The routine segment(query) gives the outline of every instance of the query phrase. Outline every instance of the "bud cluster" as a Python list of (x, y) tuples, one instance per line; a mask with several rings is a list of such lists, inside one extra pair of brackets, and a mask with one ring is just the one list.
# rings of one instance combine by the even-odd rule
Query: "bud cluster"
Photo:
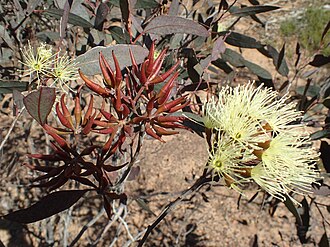
[[(53, 154), (31, 154), (30, 157), (35, 159), (44, 160), (48, 165), (29, 165), (30, 168), (45, 173), (36, 179), (36, 186), (45, 187), (51, 190), (58, 189), (71, 179), (92, 188), (103, 195), (107, 212), (110, 216), (110, 201), (117, 198), (125, 199), (124, 195), (119, 193), (120, 184), (127, 178), (130, 169), (136, 160), (135, 156), (139, 151), (144, 134), (163, 142), (162, 136), (177, 134), (176, 129), (187, 129), (183, 124), (184, 117), (172, 114), (190, 104), (185, 96), (173, 97), (173, 92), (180, 72), (175, 72), (178, 62), (164, 73), (161, 72), (166, 50), (162, 51), (158, 57), (154, 58), (155, 47), (152, 43), (149, 54), (141, 65), (137, 64), (131, 52), (132, 67), (124, 77), (114, 52), (112, 55), (115, 67), (113, 70), (101, 52), (99, 62), (103, 77), (103, 85), (96, 83), (79, 70), (79, 74), (87, 87), (93, 92), (85, 106), (82, 101), (82, 85), (78, 90), (73, 101), (67, 100), (64, 93), (55, 106), (56, 116), (60, 126), (53, 126), (47, 123), (43, 124), (43, 128), (52, 137), (51, 146)], [(88, 136), (91, 144), (81, 150), (76, 142)], [(91, 135), (99, 139), (100, 135), (104, 135), (106, 141), (93, 144)], [(131, 158), (121, 160), (120, 164), (114, 162), (116, 156), (124, 155)], [(113, 173), (121, 169), (122, 177), (118, 175), (115, 182)], [(159, 91), (155, 90), (155, 85), (163, 83)], [(100, 105), (96, 104), (95, 98), (99, 98)]]

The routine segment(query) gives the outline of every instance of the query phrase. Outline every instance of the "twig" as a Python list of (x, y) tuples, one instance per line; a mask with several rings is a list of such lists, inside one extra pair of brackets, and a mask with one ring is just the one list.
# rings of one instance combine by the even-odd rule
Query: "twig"
[(114, 188), (118, 188), (127, 178), (130, 172), (133, 165), (134, 165), (139, 154), (141, 149), (144, 136), (144, 132), (142, 129), (139, 133), (138, 141), (135, 153), (134, 154), (133, 156), (131, 153), (131, 159), (126, 169), (121, 177), (118, 181), (114, 186)]
[(75, 238), (70, 244), (69, 247), (73, 247), (78, 241), (86, 230), (91, 226), (96, 223), (97, 220), (104, 214), (105, 210), (103, 207), (100, 212), (99, 212), (97, 216), (96, 216), (89, 222), (85, 225), (83, 227)]
[(68, 228), (70, 224), (70, 222), (72, 218), (72, 213), (73, 207), (70, 207), (66, 212), (65, 216), (64, 214), (63, 225), (63, 245), (64, 247), (68, 246), (69, 231)]
[(2, 150), (5, 144), (8, 139), (11, 132), (12, 132), (15, 125), (19, 118), (25, 110), (25, 106), (22, 107), (22, 108), (14, 119), (6, 135), (2, 141), (0, 145), (0, 151)]
[(113, 224), (115, 222), (116, 222), (119, 217), (122, 213), (124, 209), (124, 205), (121, 205), (118, 210), (117, 212), (115, 209), (113, 204), (112, 206), (113, 210), (115, 213), (113, 219), (110, 221), (108, 223), (105, 227), (101, 234), (99, 236), (92, 244), (92, 245), (96, 245), (103, 237), (104, 235), (110, 228)]
[(166, 216), (170, 212), (175, 209), (175, 207), (181, 203), (185, 197), (196, 191), (204, 185), (212, 181), (212, 176), (206, 176), (209, 174), (203, 174), (203, 176), (198, 179), (190, 188), (186, 190), (176, 199), (168, 204), (162, 212), (158, 217), (152, 224), (148, 226), (146, 231), (143, 237), (139, 242), (138, 247), (144, 246), (143, 245), (152, 231)]
[(124, 219), (127, 213), (127, 209), (125, 206), (124, 211), (124, 215), (122, 218), (119, 214), (119, 217), (118, 217), (120, 221), (121, 221), (125, 228), (129, 237), (133, 242), (134, 240), (134, 239), (131, 233), (130, 232), (130, 231), (126, 222)]

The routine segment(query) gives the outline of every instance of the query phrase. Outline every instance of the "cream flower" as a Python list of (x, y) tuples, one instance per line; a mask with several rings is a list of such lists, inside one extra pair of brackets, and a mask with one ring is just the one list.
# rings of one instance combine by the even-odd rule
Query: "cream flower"
[(204, 106), (204, 123), (207, 128), (212, 129), (217, 133), (216, 141), (212, 144), (208, 166), (225, 179), (237, 184), (248, 181), (257, 183), (261, 188), (273, 196), (283, 201), (292, 192), (303, 194), (310, 192), (311, 184), (319, 179), (319, 172), (314, 168), (319, 155), (311, 146), (303, 125), (299, 121), (302, 117), (300, 112), (296, 111), (294, 103), (287, 103), (288, 96), (279, 97), (278, 93), (270, 89), (266, 89), (261, 86), (254, 88), (252, 83), (233, 88), (225, 87), (220, 91), (218, 98), (212, 97)]
[(219, 132), (217, 137), (213, 140), (211, 149), (209, 153), (209, 158), (208, 167), (212, 169), (214, 173), (220, 175), (218, 176), (224, 177), (225, 181), (229, 186), (239, 184), (243, 181), (246, 174), (246, 169), (251, 167), (244, 165), (245, 160), (247, 162), (251, 160), (255, 157), (252, 153), (247, 153), (247, 150), (243, 150), (242, 147), (228, 136)]
[(36, 52), (32, 47), (30, 43), (28, 43), (28, 45), (22, 49), (21, 48), (24, 62), (20, 62), (28, 67), (28, 69), (23, 71), (27, 73), (24, 75), (31, 75), (34, 73), (36, 73), (39, 80), (39, 75), (42, 74), (49, 75), (49, 73), (51, 69), (53, 61), (52, 60), (53, 55), (52, 54), (52, 49), (45, 44), (41, 44), (41, 46), (37, 48)]
[[(252, 169), (251, 176), (257, 184), (275, 197), (275, 193), (269, 189), (272, 185), (274, 189), (279, 186), (287, 192), (294, 192), (303, 194), (311, 191), (311, 183), (315, 182), (319, 177), (319, 173), (314, 166), (318, 158), (318, 153), (312, 148), (310, 143), (305, 139), (298, 139), (297, 137), (291, 136), (286, 133), (282, 134), (281, 133), (272, 139), (267, 149), (261, 155), (261, 165), (263, 169), (263, 173), (262, 177), (268, 181), (268, 186), (265, 188), (261, 182), (260, 184), (260, 169), (254, 170), (255, 168)], [(282, 192), (276, 193), (277, 197), (281, 197)], [(272, 183), (269, 181), (277, 181)]]
[(55, 60), (54, 67), (52, 71), (52, 74), (55, 79), (54, 84), (58, 82), (61, 88), (65, 93), (66, 91), (63, 87), (63, 85), (67, 87), (70, 91), (74, 91), (68, 86), (67, 82), (78, 79), (78, 70), (76, 66), (77, 64), (72, 61), (69, 56), (65, 55), (59, 55), (59, 53), (58, 53)]

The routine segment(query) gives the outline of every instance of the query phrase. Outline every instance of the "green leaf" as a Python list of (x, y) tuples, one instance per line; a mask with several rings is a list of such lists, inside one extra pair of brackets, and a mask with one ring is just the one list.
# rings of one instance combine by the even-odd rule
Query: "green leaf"
[(260, 66), (251, 62), (244, 60), (243, 63), (249, 70), (258, 76), (265, 79), (272, 79), (272, 77), (270, 73), (266, 70)]
[(314, 56), (313, 61), (312, 61), (308, 64), (311, 65), (315, 67), (320, 67), (329, 63), (330, 63), (330, 56), (325, 56), (321, 54), (318, 54)]
[(295, 216), (296, 220), (299, 225), (302, 225), (302, 220), (300, 215), (296, 207), (292, 201), (288, 196), (286, 196), (286, 200), (284, 202), (285, 205), (290, 212)]
[[(319, 94), (321, 88), (319, 87), (321, 86), (315, 85), (309, 85), (307, 91), (305, 95), (311, 97), (313, 97)], [(301, 95), (304, 95), (305, 87), (307, 86), (299, 86), (298, 88), (297, 86), (296, 92)]]
[(221, 54), (221, 56), (223, 60), (229, 63), (235, 67), (244, 67), (244, 59), (241, 54), (240, 54), (235, 51), (228, 48), (226, 48), (225, 52)]
[(131, 45), (119, 44), (105, 47), (97, 47), (93, 48), (82, 55), (78, 56), (75, 61), (79, 64), (78, 65), (84, 74), (91, 75), (100, 74), (101, 72), (99, 65), (99, 53), (102, 52), (108, 63), (114, 68), (114, 65), (112, 55), (112, 50), (117, 58), (122, 69), (128, 66), (132, 65), (129, 53), (129, 48), (135, 56), (136, 61), (138, 64), (143, 62), (145, 58), (148, 54), (148, 49), (142, 47), (138, 45)]
[(323, 234), (321, 239), (319, 243), (318, 244), (319, 247), (328, 247), (330, 246), (329, 244), (329, 240), (325, 231), (324, 234)]
[[(140, 9), (140, 8), (144, 9), (148, 9), (155, 8), (159, 7), (159, 3), (157, 1), (153, 0), (136, 0), (136, 2), (134, 6), (132, 7), (135, 9)], [(109, 0), (109, 3), (117, 7), (120, 7), (120, 0)]]
[(231, 14), (242, 17), (247, 16), (253, 15), (261, 13), (275, 10), (280, 8), (281, 7), (264, 5), (265, 6), (250, 6), (239, 8), (230, 8), (229, 11)]
[(47, 87), (41, 87), (38, 89), (33, 91), (26, 96), (23, 100), (25, 106), (30, 115), (41, 125), (45, 124), (46, 122), (47, 117), (49, 114), (52, 108), (55, 101), (56, 96), (55, 92), (55, 88)]
[(289, 70), (288, 66), (284, 57), (284, 45), (280, 53), (273, 47), (269, 45), (267, 46), (269, 54), (272, 57), (273, 63), (279, 73), (284, 76), (287, 76), (289, 72)]
[(109, 28), (110, 30), (111, 35), (114, 40), (119, 44), (128, 44), (130, 43), (130, 39), (129, 35), (127, 31), (122, 29), (122, 28), (115, 26)]
[(141, 9), (139, 8), (146, 9), (151, 9), (159, 7), (159, 3), (157, 1), (153, 0), (137, 0), (134, 6), (135, 9)]
[(160, 15), (151, 20), (149, 24), (145, 27), (144, 31), (145, 33), (149, 33), (161, 35), (164, 35), (176, 33), (182, 33), (195, 35), (199, 36), (208, 37), (209, 33), (207, 29), (198, 23), (188, 19), (180, 17), (163, 15)]
[(10, 49), (14, 50), (15, 46), (12, 41), (12, 40), (9, 35), (9, 34), (6, 30), (4, 26), (0, 25), (0, 40), (2, 39), (10, 48)]
[(230, 32), (230, 34), (226, 36), (225, 41), (227, 43), (233, 46), (244, 48), (259, 48), (263, 47), (263, 45), (255, 39), (251, 37), (238, 33), (234, 32)]
[(326, 98), (323, 102), (323, 105), (329, 109), (330, 109), (330, 98)]
[(192, 121), (204, 127), (205, 127), (204, 124), (204, 122), (203, 117), (202, 117), (199, 115), (195, 114), (191, 112), (183, 112), (182, 115), (186, 117)]
[(20, 81), (4, 81), (0, 80), (0, 94), (14, 93), (13, 92), (13, 90), (21, 91), (26, 91), (28, 86), (28, 82)]
[(44, 31), (40, 32), (39, 31), (36, 35), (36, 37), (45, 42), (49, 39), (49, 40), (54, 41), (58, 40), (60, 36), (58, 32)]
[(318, 140), (324, 138), (329, 138), (330, 136), (330, 129), (326, 129), (324, 130), (320, 130), (315, 132), (310, 135), (310, 139), (313, 140)]
[[(94, 26), (88, 21), (79, 16), (72, 13), (69, 13), (68, 22), (69, 23), (76, 26), (80, 26), (84, 28), (90, 28)], [(45, 10), (44, 13), (59, 20), (60, 20), (63, 15), (64, 11), (61, 9), (48, 9), (50, 10)]]

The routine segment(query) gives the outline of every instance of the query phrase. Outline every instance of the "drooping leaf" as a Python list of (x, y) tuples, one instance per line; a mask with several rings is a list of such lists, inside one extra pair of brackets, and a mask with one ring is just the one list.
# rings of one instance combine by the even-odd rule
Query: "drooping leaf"
[(299, 224), (298, 221), (296, 225), (297, 229), (297, 234), (301, 243), (303, 244), (307, 243), (309, 238), (306, 238), (309, 227), (310, 223), (309, 225), (310, 220), (309, 207), (307, 200), (304, 198), (301, 203), (301, 207), (297, 209), (299, 210), (298, 211), (302, 221), (302, 224)]
[(62, 16), (60, 20), (60, 36), (61, 40), (63, 40), (66, 34), (66, 32), (69, 16), (71, 8), (73, 1), (74, 0), (67, 0), (64, 5), (63, 12)]
[(38, 221), (49, 217), (69, 208), (79, 200), (88, 190), (67, 190), (63, 191), (58, 191), (50, 194), (46, 196), (36, 203), (29, 207), (21, 210), (15, 211), (4, 216), (3, 217), (7, 220), (13, 221), (26, 224)]
[(201, 71), (201, 72), (197, 70), (198, 68), (199, 62), (196, 56), (196, 54), (194, 50), (190, 48), (186, 49), (188, 59), (187, 62), (187, 69), (188, 75), (192, 82), (199, 82), (203, 71)]
[(15, 48), (15, 46), (10, 37), (9, 34), (6, 29), (3, 25), (0, 25), (0, 40), (2, 39), (10, 48), (10, 49), (14, 50)]
[(329, 196), (330, 194), (330, 190), (329, 186), (325, 185), (323, 185), (318, 188), (314, 187), (313, 186), (312, 191), (314, 195)]
[(330, 109), (330, 98), (325, 99), (322, 103), (323, 105), (329, 109)]
[(234, 15), (242, 17), (247, 16), (253, 15), (265, 12), (272, 11), (280, 8), (276, 6), (270, 6), (264, 5), (262, 6), (250, 6), (239, 8), (234, 8), (230, 9), (230, 13)]
[(321, 36), (321, 40), (322, 42), (324, 38), (328, 31), (329, 31), (330, 27), (330, 22), (329, 20), (324, 30), (323, 31), (322, 35)]
[(235, 32), (231, 32), (230, 34), (226, 36), (225, 42), (233, 46), (244, 48), (255, 48), (257, 49), (262, 47), (262, 44), (255, 39), (251, 37), (238, 33)]
[[(68, 23), (72, 24), (73, 25), (80, 26), (84, 28), (90, 28), (94, 26), (90, 23), (90, 22), (83, 18), (79, 16), (72, 13), (69, 13), (68, 19)], [(64, 11), (61, 9), (48, 9), (50, 10), (45, 10), (44, 13), (59, 20), (60, 20), (63, 15)]]
[(53, 41), (58, 40), (60, 36), (58, 32), (46, 31), (41, 31), (43, 32), (38, 32), (36, 35), (36, 37), (45, 42), (49, 41), (47, 40)]
[(318, 54), (314, 56), (313, 61), (312, 61), (308, 64), (311, 65), (315, 67), (320, 67), (329, 63), (330, 63), (330, 56), (325, 56), (321, 54)]
[(130, 32), (130, 26), (131, 22), (130, 15), (130, 2), (127, 0), (121, 0), (120, 3), (120, 7), (122, 19), (122, 21), (124, 24), (125, 28), (127, 32)]
[(219, 10), (220, 12), (223, 8), (223, 10), (227, 10), (229, 6), (229, 5), (226, 0), (221, 0), (219, 4)]
[(24, 97), (22, 93), (16, 90), (13, 90), (13, 97), (14, 105), (17, 110), (22, 110), (23, 106), (24, 108), (24, 104), (23, 101)]
[(140, 207), (148, 212), (153, 215), (155, 215), (155, 214), (150, 208), (146, 202), (142, 199), (140, 198), (136, 198), (135, 200)]
[(278, 70), (280, 67), (283, 61), (285, 52), (285, 43), (284, 43), (282, 48), (278, 56), (278, 60), (276, 64), (276, 69)]
[(130, 39), (129, 35), (127, 31), (122, 29), (122, 28), (115, 26), (109, 28), (112, 37), (117, 43), (118, 44), (128, 44), (130, 43)]
[(305, 86), (301, 86), (297, 87), (296, 91), (298, 94), (310, 97), (313, 97), (319, 95), (320, 89), (321, 89), (319, 85), (310, 85), (310, 80), (309, 83)]
[(194, 122), (199, 124), (200, 125), (204, 127), (204, 123), (203, 118), (199, 115), (195, 114), (191, 112), (182, 112), (182, 115), (186, 117)]
[(148, 54), (148, 49), (142, 47), (138, 45), (131, 45), (119, 44), (105, 47), (96, 47), (77, 57), (75, 62), (78, 62), (78, 65), (84, 74), (89, 75), (93, 75), (101, 73), (99, 66), (99, 53), (102, 52), (108, 63), (114, 68), (114, 65), (112, 55), (113, 50), (117, 58), (122, 69), (127, 66), (132, 65), (129, 53), (130, 48), (135, 57), (137, 63), (142, 63)]
[(226, 48), (225, 52), (221, 54), (221, 56), (223, 60), (229, 63), (235, 67), (244, 67), (244, 59), (241, 54), (240, 54), (235, 51), (228, 48)]
[(102, 31), (104, 21), (105, 21), (108, 14), (110, 10), (110, 9), (106, 3), (101, 2), (97, 9), (94, 25), (94, 27), (98, 30)]
[(225, 72), (227, 74), (231, 73), (233, 70), (225, 61), (219, 58), (220, 59), (218, 59), (214, 61), (212, 61), (212, 64), (219, 68)]
[(324, 129), (326, 130), (319, 130), (311, 134), (310, 137), (311, 140), (318, 140), (324, 138), (329, 138), (330, 136), (330, 130), (328, 129)]
[(301, 54), (300, 50), (300, 46), (299, 42), (297, 42), (295, 52), (297, 56), (296, 63), (295, 61), (295, 66), (296, 68), (300, 60)]
[(144, 32), (147, 33), (151, 33), (160, 35), (164, 35), (176, 33), (182, 33), (195, 35), (199, 36), (208, 37), (209, 33), (206, 28), (201, 25), (198, 23), (188, 19), (180, 17), (163, 15), (160, 15), (151, 20), (149, 24), (145, 27)]
[[(153, 0), (138, 0), (134, 1), (130, 1), (135, 3), (132, 7), (135, 9), (141, 9), (139, 8), (146, 9), (156, 8), (160, 5), (159, 4), (157, 1)], [(108, 2), (117, 7), (120, 7), (120, 0), (109, 0)]]
[(25, 106), (30, 115), (41, 125), (45, 124), (46, 122), (47, 117), (49, 114), (52, 108), (55, 101), (56, 96), (55, 93), (55, 88), (47, 87), (41, 87), (38, 89), (33, 91), (26, 96), (23, 100)]
[(272, 77), (270, 73), (266, 70), (260, 66), (254, 63), (250, 62), (246, 60), (244, 60), (243, 63), (249, 70), (258, 76), (265, 79), (272, 79)]
[(291, 197), (286, 196), (286, 200), (284, 202), (285, 205), (288, 210), (295, 216), (297, 224), (299, 225), (303, 225), (301, 224), (303, 223), (300, 215), (296, 207), (290, 198)]
[(26, 91), (28, 86), (28, 82), (20, 81), (6, 81), (0, 80), (0, 94), (3, 94), (12, 93), (14, 89), (15, 90), (22, 92), (22, 91)]
[(328, 247), (330, 246), (328, 237), (327, 236), (326, 232), (325, 231), (321, 238), (319, 243), (318, 244), (319, 247)]
[[(320, 157), (322, 161), (324, 169), (329, 173), (330, 171), (330, 145), (325, 141), (321, 141), (320, 150)], [(330, 136), (330, 130), (328, 130), (328, 136)]]
[(133, 7), (133, 8), (138, 9), (151, 9), (159, 7), (159, 3), (157, 1), (153, 0), (137, 0), (134, 6)]

